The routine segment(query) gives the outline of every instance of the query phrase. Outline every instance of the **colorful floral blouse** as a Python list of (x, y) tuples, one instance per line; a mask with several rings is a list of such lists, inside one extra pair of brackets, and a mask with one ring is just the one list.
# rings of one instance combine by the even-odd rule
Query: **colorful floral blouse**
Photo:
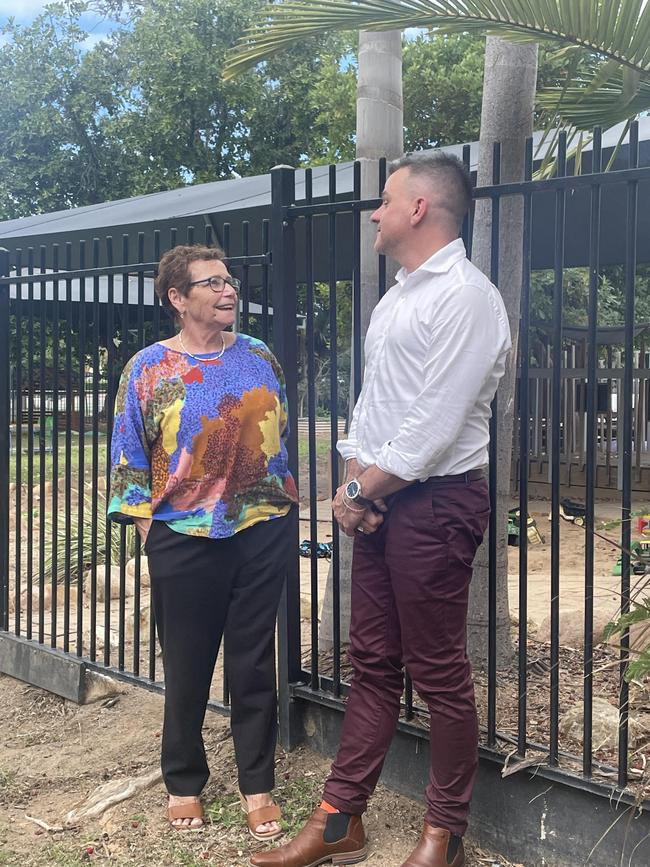
[(158, 343), (141, 350), (126, 364), (116, 397), (115, 420), (111, 446), (112, 467), (108, 513), (111, 519), (130, 523), (135, 516), (165, 521), (171, 529), (189, 535), (225, 538), (256, 523), (285, 515), (297, 497), (296, 485), (288, 469), (284, 439), (287, 433), (288, 417), (283, 373), (277, 361), (264, 342), (240, 333), (232, 346), (218, 359), (207, 356), (198, 360)]

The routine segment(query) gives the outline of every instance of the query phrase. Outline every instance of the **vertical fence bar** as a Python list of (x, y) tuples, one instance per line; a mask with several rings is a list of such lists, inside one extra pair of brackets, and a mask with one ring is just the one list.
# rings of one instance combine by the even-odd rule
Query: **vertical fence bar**
[[(461, 236), (466, 248), (468, 258), (471, 258), (471, 250), (472, 234), (471, 230), (472, 222), (472, 208), (471, 206), (463, 221), (461, 232)], [(462, 155), (462, 161), (468, 172), (471, 172), (471, 146), (467, 144), (463, 146)]]
[(404, 686), (404, 700), (405, 708), (404, 717), (406, 721), (412, 721), (415, 715), (413, 708), (413, 685), (411, 679), (405, 669)]
[[(109, 491), (111, 460), (110, 445), (112, 436), (114, 407), (116, 390), (115, 375), (115, 357), (117, 349), (115, 343), (115, 318), (114, 277), (113, 273), (109, 273), (107, 279), (106, 340), (107, 388), (106, 405), (107, 440), (106, 463), (106, 490)], [(109, 666), (111, 662), (111, 571), (113, 555), (112, 545), (113, 533), (112, 522), (107, 518), (105, 524), (105, 561), (104, 584), (104, 621), (103, 626), (104, 652), (103, 657), (104, 665)], [(106, 264), (110, 269), (114, 263), (114, 253), (112, 236), (106, 236)]]
[[(85, 397), (85, 363), (86, 341), (86, 319), (85, 304), (81, 299), (80, 291), (78, 318), (79, 333), (77, 342), (78, 350), (77, 368), (78, 372), (78, 420), (77, 441), (78, 449), (77, 470), (78, 474), (77, 485), (78, 498), (77, 513), (77, 567), (76, 642), (76, 655), (80, 658), (83, 654), (83, 625), (84, 569), (86, 552), (84, 542), (85, 510)], [(82, 271), (86, 269), (86, 248), (85, 241), (80, 241), (79, 250), (79, 266)]]
[[(274, 351), (285, 373), (289, 415), (290, 435), (287, 443), (289, 468), (298, 483), (297, 388), (297, 297), (295, 251), (295, 226), (287, 211), (295, 200), (295, 170), (281, 165), (271, 171), (272, 201), (271, 243), (273, 267), (273, 339)], [(288, 544), (292, 547), (292, 555), (289, 562), (287, 580), (280, 605), (278, 642), (279, 664), (279, 732), (281, 744), (288, 749), (297, 741), (298, 735), (289, 685), (299, 679), (301, 668), (300, 617), (300, 574), (297, 549), (299, 533), (298, 510), (292, 508), (289, 518)]]
[[(358, 400), (361, 389), (362, 374), (361, 365), (361, 294), (362, 290), (361, 279), (361, 212), (357, 207), (352, 213), (353, 225), (353, 258), (352, 281), (352, 352), (353, 392), (350, 403), (353, 408)], [(353, 200), (358, 203), (361, 199), (361, 163), (357, 160), (354, 164), (353, 195)]]
[[(148, 647), (148, 677), (151, 682), (155, 681), (156, 675), (156, 631), (155, 614), (153, 604), (153, 595), (150, 588), (149, 601), (149, 624)], [(160, 335), (160, 303), (157, 295), (154, 291), (153, 298), (154, 307), (153, 310), (153, 338), (157, 341)], [(160, 235), (159, 231), (155, 229), (153, 239), (153, 258), (157, 266), (161, 258)]]
[[(380, 299), (387, 290), (387, 265), (385, 255), (379, 253), (378, 260), (378, 293)], [(379, 160), (378, 173), (378, 195), (381, 196), (386, 182), (387, 174), (387, 161), (384, 156)]]
[[(63, 650), (68, 654), (70, 646), (70, 586), (72, 567), (72, 419), (74, 403), (72, 377), (73, 373), (72, 356), (73, 334), (73, 316), (72, 283), (71, 279), (65, 279), (65, 313), (66, 325), (65, 329), (66, 343), (65, 359), (66, 371), (65, 380), (66, 406), (65, 429), (65, 459), (64, 492), (65, 513), (64, 528), (64, 597), (63, 626)], [(72, 271), (72, 244), (66, 241), (65, 250), (65, 271)]]
[(2, 278), (8, 278), (10, 271), (9, 256), (7, 250), (1, 249), (0, 254), (0, 628), (8, 632), (9, 627), (9, 554), (10, 542), (9, 523), (10, 445), (9, 439), (10, 409), (9, 355), (10, 333), (10, 286), (8, 281)]
[[(558, 765), (559, 681), (559, 603), (560, 581), (560, 527), (559, 523), (561, 454), (560, 422), (561, 416), (563, 340), (562, 316), (563, 308), (563, 277), (564, 261), (566, 188), (560, 188), (556, 193), (555, 224), (555, 273), (553, 303), (553, 337), (551, 399), (552, 409), (550, 415), (552, 428), (551, 435), (551, 479), (552, 483), (551, 500), (551, 587), (550, 724), (549, 761), (552, 767)], [(564, 131), (560, 136), (558, 148), (558, 176), (566, 176), (567, 135)]]
[[(160, 318), (161, 306), (155, 292), (154, 291), (153, 304), (152, 327), (154, 342), (160, 339)], [(161, 257), (160, 230), (155, 230), (153, 234), (153, 244), (154, 248), (153, 257), (155, 263), (157, 264)], [(154, 277), (154, 279), (157, 274), (157, 270)]]
[[(589, 256), (589, 273), (588, 322), (586, 366), (587, 381), (586, 392), (586, 408), (585, 523), (585, 587), (583, 689), (583, 774), (590, 777), (592, 772), (593, 732), (593, 639), (595, 492), (597, 468), (597, 397), (598, 343), (597, 339), (601, 201), (601, 186), (597, 180), (591, 188), (591, 202)], [(602, 170), (602, 131), (597, 127), (594, 131), (592, 155), (592, 173), (597, 176)]]
[[(519, 338), (520, 366), (519, 409), (520, 424), (519, 432), (519, 591), (518, 680), (518, 754), (524, 758), (527, 748), (527, 676), (528, 642), (528, 499), (530, 432), (530, 404), (529, 395), (530, 373), (530, 301), (531, 279), (533, 194), (528, 191), (524, 197), (523, 230), (523, 248), (520, 334)], [(533, 141), (530, 137), (526, 142), (524, 180), (529, 183), (532, 179), (533, 165)]]
[[(140, 624), (142, 565), (142, 547), (139, 533), (134, 526), (134, 584), (133, 607), (133, 628), (132, 671), (137, 678), (140, 674), (140, 647), (141, 643)], [(145, 342), (144, 327), (144, 272), (139, 268), (137, 279), (137, 350), (143, 348)], [(145, 262), (145, 238), (144, 233), (138, 232), (138, 244), (137, 260), (140, 265)], [(206, 226), (206, 230), (211, 227)]]
[[(50, 527), (51, 537), (51, 593), (50, 644), (54, 649), (57, 645), (58, 623), (58, 607), (59, 553), (58, 549), (59, 533), (59, 401), (58, 379), (59, 375), (59, 335), (60, 330), (59, 313), (59, 292), (60, 282), (57, 276), (53, 281), (52, 316), (52, 434), (51, 438), (52, 456), (52, 476), (51, 521)], [(59, 244), (52, 244), (52, 267), (55, 274), (59, 273)]]
[[(338, 359), (337, 342), (338, 338), (337, 317), (337, 281), (336, 264), (337, 240), (336, 211), (331, 211), (328, 217), (328, 264), (329, 310), (330, 364), (330, 431), (331, 475), (331, 493), (333, 497), (338, 487), (338, 453), (336, 449), (336, 443), (338, 439)], [(333, 692), (336, 697), (340, 696), (341, 677), (340, 670), (340, 532), (336, 521), (332, 519), (332, 632), (333, 654)], [(337, 187), (336, 180), (336, 166), (329, 165), (329, 201), (333, 204), (336, 200)]]
[(15, 493), (15, 581), (14, 586), (15, 596), (14, 629), (16, 635), (20, 635), (22, 631), (21, 624), (22, 604), (21, 600), (22, 584), (22, 533), (23, 529), (22, 510), (22, 456), (23, 438), (22, 434), (23, 416), (23, 346), (22, 297), (23, 288), (21, 280), (22, 274), (22, 250), (16, 250), (16, 275), (18, 279), (16, 286), (16, 295), (14, 305), (15, 327), (15, 337), (14, 350), (16, 362), (15, 367), (15, 388), (16, 392), (15, 475), (16, 488)]
[[(622, 526), (621, 594), (621, 614), (627, 614), (630, 609), (630, 550), (631, 546), (632, 502), (633, 397), (634, 381), (634, 330), (637, 254), (638, 181), (629, 181), (627, 187), (627, 225), (625, 279), (625, 329), (623, 387), (623, 449), (619, 448), (619, 458), (622, 462), (622, 506), (621, 510)], [(623, 788), (627, 785), (628, 767), (629, 713), (629, 688), (625, 679), (629, 658), (630, 639), (627, 630), (621, 638), (620, 664), (620, 680), (618, 766), (618, 785)], [(637, 168), (639, 159), (639, 127), (637, 121), (631, 125), (629, 137), (629, 168)]]
[[(315, 302), (315, 292), (313, 268), (314, 241), (313, 236), (313, 218), (310, 214), (305, 219), (306, 309), (306, 363), (307, 385), (309, 493), (310, 537), (310, 588), (311, 610), (310, 634), (311, 640), (310, 683), (312, 689), (317, 689), (319, 685), (318, 594), (318, 560), (317, 556), (318, 534), (317, 511), (317, 475), (316, 408), (315, 365), (315, 334), (314, 324)], [(309, 168), (305, 172), (305, 202), (310, 205), (313, 200), (313, 170)]]
[(241, 268), (242, 282), (242, 296), (240, 302), (242, 306), (242, 328), (245, 333), (249, 333), (250, 303), (250, 267), (246, 260), (249, 255), (250, 245), (250, 223), (247, 221), (243, 221), (241, 227), (242, 249), (242, 255), (245, 260)]
[[(26, 637), (31, 640), (33, 633), (33, 614), (34, 530), (34, 417), (35, 409), (34, 392), (35, 388), (34, 377), (34, 283), (30, 281), (28, 288), (28, 334), (27, 347), (28, 411), (28, 440), (27, 483), (28, 487), (27, 496), (27, 573), (26, 590), (27, 594), (26, 603)], [(34, 250), (31, 246), (28, 250), (28, 276), (34, 275)]]
[(261, 293), (262, 317), (262, 340), (267, 344), (269, 339), (269, 270), (268, 257), (270, 250), (270, 220), (264, 220), (262, 224), (262, 243), (265, 260), (262, 266)]
[[(39, 283), (39, 436), (39, 491), (38, 572), (38, 642), (43, 645), (45, 638), (45, 556), (47, 525), (48, 519), (46, 505), (46, 464), (47, 446), (46, 423), (46, 375), (47, 317), (46, 282), (42, 279)], [(46, 248), (41, 244), (39, 259), (39, 271), (42, 276), (46, 271)]]
[[(99, 539), (98, 525), (99, 521), (99, 483), (100, 473), (99, 448), (99, 396), (100, 356), (99, 352), (100, 338), (100, 279), (98, 271), (100, 262), (100, 238), (92, 238), (92, 265), (94, 273), (92, 280), (92, 346), (91, 350), (92, 364), (91, 400), (92, 412), (91, 479), (91, 502), (90, 579), (89, 595), (90, 613), (89, 656), (92, 661), (96, 661), (97, 649), (97, 572), (98, 562), (97, 551)], [(106, 512), (108, 491), (107, 485), (104, 499), (102, 520), (107, 521)], [(82, 279), (83, 297), (86, 298), (85, 279)]]
[[(126, 614), (126, 569), (127, 547), (127, 526), (120, 522), (119, 529), (120, 551), (119, 566), (118, 634), (118, 669), (123, 672), (125, 665), (125, 636)], [(129, 321), (130, 317), (129, 302), (129, 234), (122, 234), (122, 269), (121, 280), (122, 296), (121, 349), (121, 372), (129, 360), (131, 352), (129, 344)], [(193, 244), (193, 228), (188, 226), (188, 244)]]
[[(497, 621), (497, 504), (498, 500), (497, 483), (497, 457), (498, 453), (497, 432), (498, 428), (497, 421), (498, 405), (496, 395), (492, 405), (490, 424), (489, 485), (490, 495), (489, 546), (488, 591), (488, 689), (487, 724), (487, 742), (490, 747), (496, 745), (496, 713)], [(491, 281), (498, 285), (500, 244), (500, 200), (498, 195), (493, 195), (491, 200), (492, 204), (491, 223)], [(501, 146), (497, 141), (493, 148), (493, 172), (492, 182), (495, 186), (501, 183)]]

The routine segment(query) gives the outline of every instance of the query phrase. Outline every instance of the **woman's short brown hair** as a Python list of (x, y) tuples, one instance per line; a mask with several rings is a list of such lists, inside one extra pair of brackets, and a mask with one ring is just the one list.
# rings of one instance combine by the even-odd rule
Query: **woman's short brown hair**
[(169, 300), (168, 293), (170, 288), (175, 287), (181, 295), (188, 296), (190, 288), (190, 264), (197, 261), (222, 261), (226, 258), (222, 249), (216, 246), (194, 245), (179, 245), (166, 252), (161, 258), (155, 283), (155, 290), (162, 306), (174, 320), (178, 320), (178, 314)]

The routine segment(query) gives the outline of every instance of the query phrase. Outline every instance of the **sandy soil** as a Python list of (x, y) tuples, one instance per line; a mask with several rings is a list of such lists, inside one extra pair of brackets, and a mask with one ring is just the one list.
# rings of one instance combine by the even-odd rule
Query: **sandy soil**
[[(98, 786), (108, 781), (147, 774), (158, 767), (162, 697), (133, 687), (124, 687), (117, 703), (78, 706), (4, 676), (0, 676), (0, 863), (6, 867), (71, 867), (89, 864), (141, 867), (246, 866), (250, 853), (261, 847), (245, 832), (236, 797), (232, 741), (225, 718), (209, 712), (204, 733), (212, 774), (203, 796), (213, 820), (202, 833), (179, 833), (169, 828), (164, 819), (165, 793), (161, 782), (105, 812), (99, 819), (83, 821), (76, 829), (46, 832), (33, 818), (52, 826), (62, 826), (65, 815)], [(415, 844), (422, 822), (422, 804), (379, 787), (365, 823), (372, 843), (368, 864), (384, 867), (398, 867)], [(302, 747), (289, 755), (278, 749), (276, 794), (290, 829), (298, 828), (312, 810), (328, 768), (327, 760)], [(507, 860), (475, 849), (469, 841), (468, 867), (509, 867)]]

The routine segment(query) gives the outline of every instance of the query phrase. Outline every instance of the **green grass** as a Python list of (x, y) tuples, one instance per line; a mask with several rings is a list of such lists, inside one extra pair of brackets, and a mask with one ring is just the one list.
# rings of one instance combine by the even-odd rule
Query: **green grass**
[[(79, 445), (77, 433), (72, 433), (70, 452), (72, 487), (76, 487), (79, 475)], [(30, 456), (27, 450), (27, 430), (23, 426), (21, 448), (21, 483), (27, 485)], [(58, 449), (58, 479), (65, 479), (66, 453), (65, 432), (60, 430)], [(92, 439), (88, 435), (85, 439), (84, 456), (84, 476), (87, 481), (91, 482), (92, 458)], [(41, 456), (38, 450), (38, 437), (35, 436), (35, 450), (31, 456), (33, 475), (32, 486), (40, 484)], [(98, 451), (100, 476), (105, 475), (108, 445), (105, 434), (100, 433)], [(330, 437), (316, 437), (316, 460), (328, 459), (330, 451)], [(44, 456), (44, 477), (46, 482), (53, 481), (53, 454), (47, 451)], [(298, 439), (298, 452), (301, 462), (309, 459), (309, 438), (305, 436)], [(15, 434), (12, 438), (13, 449), (10, 456), (10, 483), (16, 482), (16, 467)]]
[(15, 774), (10, 772), (6, 772), (0, 769), (0, 793), (6, 793), (12, 786), (15, 780)]
[(217, 798), (206, 807), (206, 812), (211, 821), (228, 830), (243, 827), (244, 817), (240, 804), (239, 799), (237, 795), (230, 795)]
[(51, 844), (46, 849), (47, 855), (52, 865), (57, 865), (57, 867), (81, 867), (89, 862), (79, 851), (71, 851), (61, 844)]
[[(317, 459), (327, 458), (330, 451), (330, 441), (329, 437), (325, 438), (316, 437), (316, 455)], [(300, 460), (307, 460), (309, 456), (309, 442), (308, 437), (300, 437), (298, 441), (298, 454)]]
[[(169, 855), (173, 860), (174, 867), (205, 867), (213, 862), (210, 857), (206, 858), (196, 858), (193, 854), (182, 848), (180, 844), (175, 844), (170, 847), (169, 851)], [(166, 859), (165, 864), (169, 863)]]
[[(38, 437), (35, 437), (34, 447), (35, 451), (30, 455), (27, 451), (27, 430), (23, 427), (22, 434), (20, 462), (21, 466), (21, 484), (28, 485), (28, 469), (31, 456), (33, 471), (33, 478), (32, 485), (38, 485), (40, 481), (41, 465), (41, 455), (38, 449)], [(76, 485), (79, 475), (79, 443), (77, 433), (71, 435), (70, 452), (71, 474), (73, 489)], [(62, 480), (65, 476), (66, 464), (66, 451), (65, 432), (59, 431), (58, 453), (58, 478)], [(84, 442), (84, 476), (87, 481), (91, 481), (92, 459), (92, 440), (89, 435)], [(99, 476), (105, 475), (107, 454), (107, 444), (105, 434), (100, 434), (98, 451), (99, 467)], [(46, 482), (53, 481), (53, 460), (54, 456), (52, 452), (45, 452), (44, 457), (44, 478)], [(15, 435), (12, 435), (12, 450), (10, 456), (10, 483), (16, 482), (16, 468), (17, 460)]]
[[(274, 791), (274, 797), (282, 809), (282, 827), (291, 836), (295, 835), (303, 826), (312, 813), (319, 799), (322, 780), (315, 775), (314, 777), (304, 777), (279, 783)], [(237, 829), (245, 831), (245, 818), (237, 795), (228, 795), (217, 798), (206, 807), (206, 812), (212, 822), (227, 830)]]
[(322, 787), (322, 779), (316, 775), (312, 777), (302, 777), (279, 784), (276, 788), (275, 792), (278, 802), (282, 806), (283, 816), (282, 825), (291, 837), (297, 834), (311, 815), (320, 799)]

